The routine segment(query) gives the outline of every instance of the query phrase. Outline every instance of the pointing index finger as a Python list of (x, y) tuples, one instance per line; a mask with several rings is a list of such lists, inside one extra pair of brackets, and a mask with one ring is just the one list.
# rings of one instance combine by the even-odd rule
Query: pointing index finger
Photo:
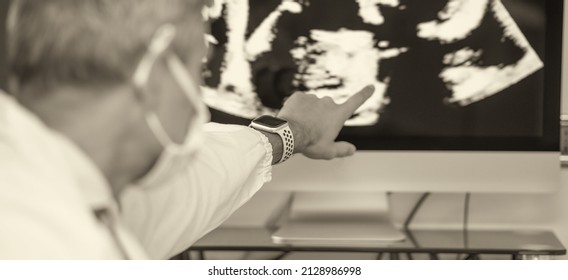
[(345, 102), (341, 105), (341, 111), (345, 114), (346, 118), (348, 118), (353, 115), (354, 112), (362, 105), (373, 95), (375, 88), (373, 85), (369, 85), (364, 88), (351, 97)]

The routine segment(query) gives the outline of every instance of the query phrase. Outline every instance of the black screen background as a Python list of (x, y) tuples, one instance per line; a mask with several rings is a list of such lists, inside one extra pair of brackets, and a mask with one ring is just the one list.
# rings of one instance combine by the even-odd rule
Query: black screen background
[[(295, 69), (289, 51), (298, 36), (306, 36), (310, 29), (335, 30), (342, 28), (357, 30), (371, 30), (379, 38), (387, 38), (393, 46), (411, 46), (410, 51), (396, 58), (381, 63), (381, 75), (390, 77), (390, 85), (387, 94), (392, 101), (381, 114), (381, 119), (377, 125), (364, 127), (344, 127), (339, 139), (353, 142), (361, 149), (430, 150), (558, 150), (558, 134), (562, 24), (562, 1), (552, 0), (506, 0), (502, 1), (539, 56), (545, 63), (545, 67), (516, 84), (495, 95), (465, 107), (449, 106), (442, 101), (450, 94), (438, 76), (442, 66), (442, 57), (450, 51), (466, 46), (478, 46), (490, 51), (484, 63), (491, 65), (515, 61), (522, 54), (512, 42), (502, 41), (503, 34), (496, 20), (489, 13), (484, 19), (481, 27), (465, 40), (449, 45), (442, 45), (415, 37), (417, 24), (435, 18), (438, 11), (447, 4), (447, 0), (400, 0), (408, 7), (403, 17), (396, 9), (382, 8), (386, 23), (379, 27), (364, 24), (357, 14), (357, 3), (352, 0), (329, 1), (325, 0), (312, 0), (310, 6), (300, 15), (287, 14), (282, 17), (277, 25), (278, 33), (272, 50), (252, 63), (254, 82), (259, 97), (265, 106), (279, 108), (282, 100), (293, 92), (303, 89), (291, 86), (292, 73)], [(249, 20), (249, 33), (279, 4), (279, 0), (251, 0), (251, 16)], [(248, 124), (249, 120), (238, 118), (212, 109), (213, 122)], [(225, 24), (221, 19), (212, 24), (212, 31), (223, 47)], [(222, 48), (215, 50), (215, 54), (208, 66), (211, 71), (222, 64)], [(207, 84), (214, 87), (218, 81), (218, 74), (206, 79)]]

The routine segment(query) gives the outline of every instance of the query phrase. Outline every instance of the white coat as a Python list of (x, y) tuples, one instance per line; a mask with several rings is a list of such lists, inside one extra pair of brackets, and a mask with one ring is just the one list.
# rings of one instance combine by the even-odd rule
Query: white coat
[(184, 250), (205, 234), (219, 225), (248, 200), (271, 178), (272, 147), (261, 133), (246, 127), (211, 124), (206, 125), (206, 138), (204, 146), (191, 166), (171, 178), (166, 184), (149, 188), (131, 185), (121, 194), (119, 207), (105, 178), (91, 160), (71, 141), (47, 127), (34, 115), (8, 96), (0, 92), (0, 259), (145, 259), (163, 259), (168, 258)]

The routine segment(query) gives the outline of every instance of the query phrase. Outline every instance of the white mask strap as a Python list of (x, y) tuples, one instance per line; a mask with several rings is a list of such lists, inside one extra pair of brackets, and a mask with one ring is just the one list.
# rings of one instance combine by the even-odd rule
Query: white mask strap
[(148, 50), (144, 56), (141, 60), (133, 76), (134, 85), (141, 88), (147, 84), (151, 71), (156, 61), (160, 55), (164, 53), (174, 40), (176, 33), (176, 28), (170, 24), (162, 26), (156, 31), (154, 36), (148, 47)]
[[(197, 84), (195, 84), (194, 80), (187, 70), (187, 69), (178, 57), (174, 55), (169, 55), (166, 59), (171, 73), (192, 105), (195, 111), (191, 126), (200, 126), (208, 122), (210, 118), (209, 111), (198, 94), (199, 90)], [(190, 141), (199, 141), (196, 137), (189, 137)], [(192, 145), (194, 143), (185, 143), (188, 145)]]
[[(148, 82), (152, 69), (160, 55), (164, 53), (174, 40), (176, 33), (176, 28), (170, 24), (162, 26), (156, 31), (154, 36), (148, 47), (148, 50), (142, 58), (133, 76), (133, 84), (140, 89), (144, 88)], [(155, 136), (162, 146), (167, 147), (174, 143), (168, 135), (156, 114), (153, 112), (147, 112), (145, 115), (146, 121)]]
[(199, 89), (191, 77), (186, 68), (177, 56), (173, 55), (169, 55), (166, 59), (171, 73), (174, 77), (183, 91), (194, 106), (199, 106), (202, 102), (201, 98), (197, 94)]
[(152, 131), (156, 138), (160, 143), (163, 147), (167, 147), (171, 145), (171, 144), (175, 144), (168, 135), (156, 114), (153, 112), (149, 112), (145, 114), (146, 121), (149, 127)]
[[(136, 87), (141, 89), (146, 87), (152, 68), (158, 59), (167, 49), (171, 44), (175, 36), (176, 30), (173, 25), (168, 24), (163, 26), (158, 29), (148, 48), (147, 52), (140, 62), (133, 76), (133, 81)], [(193, 126), (202, 124), (207, 122), (209, 118), (208, 111), (198, 94), (199, 89), (183, 64), (178, 57), (173, 54), (165, 54), (166, 61), (171, 73), (188, 99), (195, 109), (195, 115), (192, 123)], [(165, 147), (177, 147), (182, 149), (181, 145), (172, 141), (158, 117), (154, 112), (147, 112), (145, 116), (147, 124), (159, 142)]]

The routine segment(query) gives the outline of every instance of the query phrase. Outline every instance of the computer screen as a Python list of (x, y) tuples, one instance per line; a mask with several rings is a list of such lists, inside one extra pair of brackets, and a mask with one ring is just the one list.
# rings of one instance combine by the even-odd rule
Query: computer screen
[[(252, 118), (265, 114), (276, 114), (288, 96), (296, 92), (330, 97), (340, 104), (367, 84), (373, 84), (377, 91), (346, 123), (338, 138), (354, 143), (359, 151), (352, 157), (330, 161), (316, 161), (297, 156), (273, 169), (274, 180), (265, 186), (265, 190), (293, 193), (286, 224), (272, 235), (275, 242), (399, 240), (404, 239), (389, 220), (387, 192), (461, 192), (494, 193), (548, 192), (557, 188), (560, 182), (559, 143), (560, 96), (563, 26), (563, 0), (269, 0), (225, 1), (219, 0), (205, 14), (211, 22), (209, 40), (211, 53), (204, 67), (203, 97), (212, 110), (213, 122), (248, 124)], [(353, 213), (362, 214), (355, 219)]]
[(204, 99), (211, 109), (214, 122), (247, 124), (249, 120), (263, 114), (276, 114), (286, 98), (295, 92), (331, 97), (339, 104), (366, 85), (375, 84), (375, 95), (361, 107), (346, 124), (339, 137), (355, 144), (361, 150), (558, 151), (562, 25), (562, 1), (552, 0), (251, 0), (247, 1), (215, 1), (206, 14), (211, 23), (209, 39), (211, 54), (204, 67)]

